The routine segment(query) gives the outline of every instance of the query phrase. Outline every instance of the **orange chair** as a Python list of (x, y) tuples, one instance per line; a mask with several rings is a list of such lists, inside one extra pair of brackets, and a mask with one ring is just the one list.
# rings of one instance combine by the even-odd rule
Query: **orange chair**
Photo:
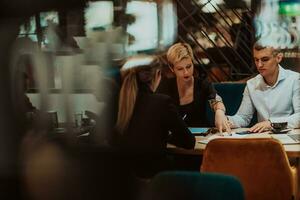
[(201, 168), (201, 172), (216, 172), (236, 176), (242, 183), (245, 193), (246, 200), (286, 200), (297, 199), (297, 172), (296, 168), (291, 167), (284, 149), (281, 143), (276, 140), (267, 138), (247, 139), (216, 139), (209, 142), (204, 152), (203, 160)]

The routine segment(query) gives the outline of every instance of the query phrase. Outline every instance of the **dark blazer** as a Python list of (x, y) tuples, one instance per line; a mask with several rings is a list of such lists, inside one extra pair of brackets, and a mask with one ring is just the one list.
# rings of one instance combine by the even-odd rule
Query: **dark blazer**
[(163, 162), (165, 154), (166, 146), (168, 142), (174, 144), (179, 147), (190, 149), (194, 148), (195, 143), (195, 139), (180, 116), (170, 97), (160, 94), (155, 94), (146, 87), (141, 87), (138, 93), (132, 118), (127, 129), (123, 134), (118, 136), (118, 143), (125, 153), (126, 152), (133, 156), (132, 158), (135, 168), (139, 175), (143, 174), (152, 175), (163, 169), (165, 164)]
[(209, 126), (208, 120), (206, 118), (206, 105), (208, 104), (208, 100), (215, 99), (216, 95), (216, 91), (210, 82), (204, 77), (199, 78), (195, 77), (194, 80), (194, 101), (189, 104), (185, 105), (180, 105), (180, 102), (178, 90), (176, 78), (166, 79), (162, 80), (157, 90), (157, 93), (165, 94), (171, 97), (175, 103), (181, 115), (188, 126), (193, 127), (205, 127)]
[(137, 97), (133, 114), (127, 129), (120, 137), (122, 142), (122, 146), (128, 149), (142, 149), (145, 151), (160, 151), (165, 149), (168, 142), (172, 143), (179, 147), (190, 149), (194, 147), (195, 139), (180, 116), (170, 97), (160, 94), (155, 94), (148, 89), (142, 88), (139, 92)]

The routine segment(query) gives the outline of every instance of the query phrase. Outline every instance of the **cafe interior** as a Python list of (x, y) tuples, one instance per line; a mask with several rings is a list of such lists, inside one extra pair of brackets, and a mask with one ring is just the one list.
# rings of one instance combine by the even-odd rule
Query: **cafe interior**
[[(120, 89), (125, 80), (123, 70), (129, 58), (153, 56), (158, 57), (162, 66), (160, 73), (161, 80), (175, 80), (174, 69), (167, 56), (168, 48), (177, 43), (188, 44), (192, 50), (193, 77), (204, 77), (220, 98), (226, 109), (221, 109), (226, 116), (233, 116), (238, 112), (250, 80), (260, 75), (257, 63), (268, 63), (262, 58), (256, 59), (252, 45), (259, 40), (279, 51), (282, 58), (280, 65), (283, 69), (295, 74), (300, 79), (300, 0), (107, 0), (26, 0), (0, 1), (0, 88), (2, 94), (0, 98), (0, 199), (50, 200), (80, 199), (181, 200), (300, 200), (300, 88), (293, 90), (293, 112), (299, 116), (295, 120), (298, 126), (290, 127), (286, 119), (275, 122), (269, 121), (271, 126), (260, 133), (250, 133), (251, 127), (261, 120), (257, 109), (246, 127), (219, 130), (215, 122), (218, 108), (214, 111), (208, 101), (202, 102), (204, 110), (192, 111), (206, 120), (206, 124), (199, 126), (185, 124), (185, 115), (179, 119), (178, 126), (184, 123), (184, 127), (193, 140), (193, 148), (185, 148), (167, 139), (173, 134), (169, 129), (162, 138), (164, 144), (158, 155), (145, 147), (153, 141), (147, 134), (162, 122), (175, 117), (170, 115), (160, 116), (166, 107), (147, 107), (147, 103), (138, 106), (142, 113), (151, 113), (149, 117), (134, 117), (140, 135), (130, 138), (136, 146), (124, 150), (114, 143), (116, 118), (120, 104)], [(279, 95), (277, 103), (272, 103), (273, 96), (268, 99), (272, 105), (279, 106), (279, 102), (292, 101), (287, 92)], [(152, 170), (161, 159), (168, 160), (168, 164), (153, 173), (145, 175), (145, 171)], [(125, 90), (125, 97), (130, 99), (131, 92)], [(154, 88), (150, 95), (158, 95)], [(153, 132), (153, 138), (159, 137)]]

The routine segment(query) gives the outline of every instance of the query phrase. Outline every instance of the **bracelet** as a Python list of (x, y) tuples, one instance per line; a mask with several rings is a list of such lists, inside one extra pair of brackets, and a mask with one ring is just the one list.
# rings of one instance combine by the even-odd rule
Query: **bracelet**
[(223, 102), (221, 100), (211, 99), (209, 100), (208, 101), (210, 106), (212, 109), (214, 105), (220, 102)]
[(218, 108), (214, 111), (216, 112), (218, 110), (222, 110), (224, 113), (225, 115), (226, 111), (226, 110), (222, 108)]

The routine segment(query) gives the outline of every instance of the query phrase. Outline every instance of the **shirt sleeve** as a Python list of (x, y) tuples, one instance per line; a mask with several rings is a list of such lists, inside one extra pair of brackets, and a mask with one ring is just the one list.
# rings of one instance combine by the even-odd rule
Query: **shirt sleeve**
[(287, 121), (288, 123), (288, 128), (300, 128), (300, 79), (298, 79), (294, 82), (293, 87), (292, 105), (290, 105), (293, 107), (294, 113), (288, 117), (274, 117), (270, 118), (270, 121), (273, 122), (280, 122)]
[(249, 90), (247, 86), (246, 87), (243, 94), (243, 98), (240, 106), (237, 112), (234, 116), (228, 116), (229, 121), (233, 124), (234, 127), (232, 128), (247, 127), (250, 123), (252, 118), (255, 111), (255, 108), (249, 94)]
[(190, 149), (194, 148), (195, 144), (195, 138), (192, 134), (187, 127), (187, 126), (180, 116), (177, 110), (177, 109), (170, 98), (168, 98), (167, 105), (167, 112), (165, 117), (167, 126), (167, 128), (171, 133), (168, 142), (173, 144), (179, 147), (184, 147), (182, 148)]

